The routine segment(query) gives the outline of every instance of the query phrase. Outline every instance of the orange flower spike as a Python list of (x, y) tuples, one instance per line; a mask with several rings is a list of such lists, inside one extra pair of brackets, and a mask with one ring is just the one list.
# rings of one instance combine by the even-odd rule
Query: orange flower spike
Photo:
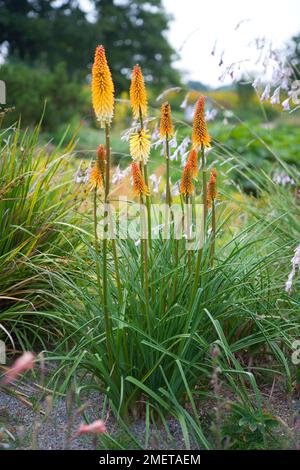
[(194, 117), (193, 126), (192, 140), (194, 148), (198, 148), (203, 146), (206, 147), (210, 147), (211, 138), (208, 133), (205, 118), (204, 106), (205, 104), (205, 97), (201, 95), (198, 100)]
[(97, 152), (97, 158), (95, 163), (91, 171), (90, 176), (90, 181), (92, 188), (92, 189), (101, 188), (103, 187), (103, 184), (105, 172), (106, 156), (106, 152), (105, 148), (101, 143), (98, 147)]
[(133, 183), (133, 187), (135, 194), (140, 196), (145, 195), (149, 195), (149, 191), (147, 186), (146, 185), (138, 164), (134, 162), (131, 165), (132, 169)]
[(194, 186), (192, 180), (193, 174), (193, 170), (192, 166), (190, 162), (189, 163), (188, 161), (183, 170), (181, 182), (180, 187), (180, 192), (186, 196), (192, 195), (194, 191)]
[(104, 47), (101, 45), (96, 48), (93, 66), (92, 69), (92, 102), (96, 117), (102, 128), (111, 123), (114, 111), (114, 86), (110, 70), (106, 58)]
[(191, 164), (193, 175), (193, 177), (197, 178), (198, 174), (198, 153), (196, 149), (192, 149), (189, 154), (188, 158), (188, 162)]
[(207, 203), (208, 207), (211, 207), (212, 206), (212, 202), (216, 199), (218, 195), (217, 186), (217, 172), (214, 168), (211, 172), (207, 190)]
[(104, 179), (105, 172), (106, 158), (106, 151), (105, 147), (101, 144), (98, 146), (97, 153), (97, 164), (102, 176), (102, 179)]
[(141, 69), (139, 65), (135, 65), (133, 69), (131, 82), (130, 89), (130, 99), (133, 112), (135, 118), (139, 117), (140, 110), (141, 110), (142, 116), (146, 116), (148, 107), (147, 96), (144, 80)]
[(171, 108), (170, 103), (166, 102), (162, 104), (161, 110), (160, 131), (160, 135), (161, 139), (171, 136), (175, 133), (174, 132), (172, 121), (171, 112)]
[(103, 180), (102, 175), (97, 163), (96, 163), (92, 169), (90, 175), (90, 181), (92, 189), (101, 188), (103, 187)]

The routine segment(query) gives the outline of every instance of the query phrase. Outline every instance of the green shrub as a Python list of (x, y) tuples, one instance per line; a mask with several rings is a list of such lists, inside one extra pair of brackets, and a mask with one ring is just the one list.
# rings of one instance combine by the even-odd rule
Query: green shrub
[(84, 94), (82, 85), (73, 80), (70, 80), (67, 74), (65, 66), (63, 63), (58, 64), (51, 72), (44, 68), (34, 68), (20, 62), (18, 63), (8, 63), (1, 66), (0, 71), (0, 78), (6, 83), (7, 99), (7, 104), (16, 107), (14, 111), (6, 115), (5, 124), (9, 125), (14, 122), (21, 116), (23, 126), (33, 125), (41, 119), (46, 100), (46, 107), (43, 122), (43, 128), (50, 130), (54, 130), (62, 123), (67, 122), (79, 113), (84, 105)]

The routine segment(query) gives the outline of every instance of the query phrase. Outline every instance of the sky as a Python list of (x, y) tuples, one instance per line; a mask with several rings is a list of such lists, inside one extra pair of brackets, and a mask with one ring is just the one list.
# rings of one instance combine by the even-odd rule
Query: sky
[[(275, 47), (281, 47), (293, 34), (300, 33), (300, 0), (243, 0), (163, 0), (164, 7), (173, 17), (168, 34), (169, 41), (180, 56), (175, 66), (184, 71), (186, 79), (195, 80), (211, 86), (219, 86), (233, 80), (228, 76), (222, 83), (219, 79), (225, 67), (234, 62), (239, 62), (242, 70), (255, 71), (255, 63), (258, 56), (253, 40), (258, 37), (264, 37), (272, 42)], [(219, 66), (220, 59), (223, 53), (223, 65)], [(215, 48), (215, 55), (211, 54)]]

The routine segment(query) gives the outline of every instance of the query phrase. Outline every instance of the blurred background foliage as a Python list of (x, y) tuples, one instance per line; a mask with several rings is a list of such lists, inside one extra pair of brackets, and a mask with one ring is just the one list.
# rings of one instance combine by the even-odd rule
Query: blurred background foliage
[[(164, 9), (162, 0), (90, 0), (91, 11), (83, 10), (84, 3), (77, 0), (0, 0), (0, 52), (3, 63), (0, 67), (0, 79), (6, 83), (8, 106), (15, 106), (15, 110), (5, 115), (5, 125), (10, 125), (21, 118), (21, 125), (34, 127), (43, 114), (42, 131), (45, 142), (52, 141), (54, 145), (59, 143), (67, 129), (67, 136), (71, 138), (74, 133), (79, 136), (78, 153), (79, 158), (90, 158), (99, 142), (99, 133), (94, 120), (90, 100), (90, 74), (95, 46), (101, 42), (105, 45), (116, 88), (116, 110), (112, 135), (115, 161), (124, 166), (127, 162), (128, 144), (120, 139), (120, 131), (130, 126), (131, 118), (128, 92), (132, 67), (137, 63), (141, 65), (148, 89), (151, 116), (158, 117), (161, 102), (155, 98), (168, 88), (179, 87), (168, 93), (167, 98), (171, 104), (178, 131), (178, 140), (184, 137), (182, 122), (190, 124), (194, 104), (200, 92), (208, 96), (207, 109), (219, 111), (209, 124), (212, 136), (230, 146), (235, 147), (241, 156), (245, 156), (250, 165), (273, 162), (272, 151), (279, 151), (282, 158), (297, 165), (297, 149), (300, 143), (296, 113), (289, 117), (289, 124), (283, 117), (281, 106), (272, 106), (267, 102), (261, 103), (249, 77), (243, 77), (235, 84), (214, 89), (198, 81), (185, 82), (183, 76), (173, 65), (177, 54), (169, 43), (166, 34), (172, 19)], [(295, 36), (287, 46), (287, 57), (296, 70), (300, 62), (299, 44), (300, 36)], [(153, 150), (152, 159), (157, 161), (160, 154)], [(188, 92), (187, 109), (181, 106)], [(260, 138), (266, 142), (267, 146), (260, 145)], [(253, 129), (257, 136), (253, 139)], [(246, 125), (252, 128), (251, 133)]]

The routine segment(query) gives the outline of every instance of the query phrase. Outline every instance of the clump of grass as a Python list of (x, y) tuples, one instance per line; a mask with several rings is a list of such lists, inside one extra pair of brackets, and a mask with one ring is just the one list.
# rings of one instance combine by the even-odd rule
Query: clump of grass
[[(99, 154), (91, 174), (89, 184), (93, 197), (93, 232), (78, 226), (76, 239), (68, 238), (69, 233), (55, 227), (75, 228), (71, 220), (61, 220), (70, 216), (72, 196), (68, 191), (66, 198), (59, 198), (67, 182), (55, 176), (62, 158), (44, 161), (41, 154), (36, 160), (32, 144), (27, 176), (27, 158), (19, 161), (20, 150), (18, 140), (7, 147), (16, 154), (9, 170), (13, 176), (11, 191), (17, 191), (16, 197), (6, 199), (13, 210), (3, 211), (3, 217), (15, 215), (17, 222), (9, 221), (3, 251), (8, 268), (26, 260), (26, 267), (38, 277), (29, 277), (30, 294), (40, 292), (32, 282), (50, 280), (52, 309), (46, 310), (44, 300), (40, 305), (44, 311), (38, 313), (42, 325), (51, 318), (58, 329), (62, 326), (61, 340), (52, 357), (60, 362), (50, 382), (64, 392), (78, 369), (92, 374), (92, 384), (82, 385), (77, 393), (94, 387), (105, 395), (105, 402), (125, 428), (132, 418), (144, 417), (149, 431), (150, 422), (159, 419), (169, 431), (168, 416), (180, 422), (186, 448), (196, 445), (202, 448), (210, 448), (216, 444), (208, 438), (199, 416), (199, 406), (209, 395), (219, 376), (239, 401), (234, 414), (246, 417), (242, 423), (255, 422), (263, 446), (267, 445), (266, 421), (261, 394), (257, 382), (262, 377), (284, 376), (286, 388), (291, 392), (293, 385), (293, 372), (288, 359), (292, 340), (299, 332), (296, 316), (296, 301), (285, 293), (278, 281), (283, 269), (278, 260), (288, 243), (282, 244), (275, 234), (273, 222), (250, 211), (244, 217), (248, 223), (235, 233), (231, 233), (231, 216), (237, 217), (237, 204), (231, 215), (225, 203), (224, 191), (218, 199), (216, 170), (212, 171), (207, 185), (206, 149), (211, 145), (204, 114), (204, 96), (199, 97), (194, 118), (191, 149), (182, 176), (180, 202), (181, 216), (188, 228), (187, 241), (190, 242), (190, 227), (197, 220), (196, 205), (201, 200), (203, 207), (203, 243), (194, 250), (187, 249), (185, 238), (176, 239), (169, 180), (172, 169), (169, 164), (169, 138), (174, 131), (169, 104), (165, 103), (162, 108), (160, 131), (165, 147), (167, 181), (166, 199), (170, 214), (170, 237), (165, 239), (160, 231), (158, 238), (152, 237), (152, 228), (157, 222), (152, 217), (153, 196), (149, 190), (147, 171), (151, 145), (145, 118), (148, 112), (147, 94), (140, 67), (134, 67), (130, 93), (133, 113), (136, 120), (130, 136), (134, 191), (139, 203), (146, 206), (145, 226), (149, 229), (141, 233), (140, 240), (104, 238), (100, 245), (98, 234), (99, 221), (107, 221), (103, 231), (108, 232), (110, 192), (110, 127), (114, 110), (114, 88), (103, 45), (96, 48), (92, 87), (94, 111), (105, 136), (100, 160)], [(266, 176), (257, 170), (251, 181), (260, 195)], [(229, 151), (218, 142), (219, 174)], [(217, 447), (222, 447), (222, 432), (219, 415), (217, 421)], [(211, 356), (212, 343), (219, 349), (218, 358)], [(19, 338), (23, 319), (16, 317)], [(24, 160), (23, 173), (13, 171)], [(26, 216), (22, 226), (16, 217)], [(103, 216), (98, 213), (99, 207), (104, 207)], [(38, 334), (30, 323), (28, 329)], [(60, 378), (67, 369), (62, 385)], [(242, 163), (237, 171), (244, 172)], [(68, 255), (67, 266), (62, 262)], [(21, 281), (22, 293), (26, 282)], [(27, 183), (23, 192), (23, 178)]]
[[(49, 300), (47, 296), (52, 290), (52, 281), (50, 273), (57, 259), (67, 268), (69, 254), (74, 248), (72, 230), (75, 214), (72, 209), (75, 195), (69, 190), (72, 171), (68, 166), (72, 149), (72, 143), (63, 150), (63, 142), (56, 148), (50, 151), (45, 146), (39, 147), (38, 140), (40, 125), (32, 131), (27, 129), (23, 132), (19, 124), (0, 131), (0, 180), (1, 184), (0, 199), (1, 236), (0, 247), (1, 268), (0, 295), (0, 324), (24, 345), (29, 334), (32, 342), (41, 338), (41, 332), (45, 325), (41, 325), (37, 312), (45, 308)], [(47, 276), (42, 273), (43, 268), (47, 269)]]
[[(200, 97), (194, 123), (194, 147), (183, 173), (181, 204), (187, 203), (193, 207), (198, 196), (194, 191), (194, 178), (201, 189), (200, 197), (204, 206), (204, 244), (195, 252), (186, 250), (184, 240), (175, 240), (173, 232), (167, 241), (161, 236), (157, 239), (141, 238), (139, 246), (132, 240), (116, 240), (118, 273), (116, 278), (116, 259), (113, 242), (105, 242), (102, 253), (103, 273), (102, 277), (104, 301), (96, 295), (94, 266), (78, 253), (75, 260), (77, 279), (62, 272), (54, 274), (58, 288), (55, 298), (57, 313), (68, 319), (68, 333), (55, 352), (61, 364), (53, 378), (54, 383), (65, 366), (71, 367), (69, 377), (80, 367), (92, 372), (95, 378), (94, 386), (105, 394), (108, 405), (120, 419), (129, 420), (134, 417), (149, 414), (154, 420), (158, 415), (164, 423), (168, 414), (179, 420), (184, 434), (186, 448), (191, 446), (190, 431), (194, 432), (199, 445), (206, 448), (211, 446), (203, 432), (196, 405), (197, 399), (205, 397), (210, 391), (210, 377), (214, 366), (210, 355), (211, 343), (217, 344), (220, 350), (219, 368), (224, 379), (246, 408), (263, 418), (261, 397), (255, 380), (263, 374), (286, 374), (287, 387), (291, 386), (292, 379), (290, 367), (286, 357), (295, 328), (293, 303), (274, 281), (274, 263), (281, 249), (268, 239), (268, 226), (260, 221), (253, 221), (236, 234), (229, 237), (230, 218), (223, 202), (217, 199), (216, 172), (212, 171), (208, 187), (206, 177), (205, 146), (211, 145), (204, 117), (204, 99)], [(140, 202), (145, 196), (149, 202), (146, 214), (151, 204), (146, 171), (148, 154), (147, 135), (145, 131), (141, 105), (136, 111), (139, 130), (133, 133), (130, 144), (135, 172), (135, 184)], [(244, 355), (250, 358), (261, 356), (261, 363), (250, 371), (244, 369)], [(264, 362), (264, 356), (273, 356), (274, 370), (269, 370), (268, 362)], [(285, 304), (289, 319), (281, 317), (281, 301)], [(121, 279), (122, 296), (119, 295), (117, 276)], [(249, 398), (249, 387), (255, 395), (255, 404)], [(68, 348), (68, 353), (61, 357), (62, 348)], [(91, 240), (84, 237), (86, 246), (91, 245)], [(66, 293), (64, 298), (59, 297), (61, 291)], [(109, 328), (105, 325), (108, 313)], [(198, 149), (201, 160), (198, 165)], [(99, 256), (96, 251), (96, 267)]]

